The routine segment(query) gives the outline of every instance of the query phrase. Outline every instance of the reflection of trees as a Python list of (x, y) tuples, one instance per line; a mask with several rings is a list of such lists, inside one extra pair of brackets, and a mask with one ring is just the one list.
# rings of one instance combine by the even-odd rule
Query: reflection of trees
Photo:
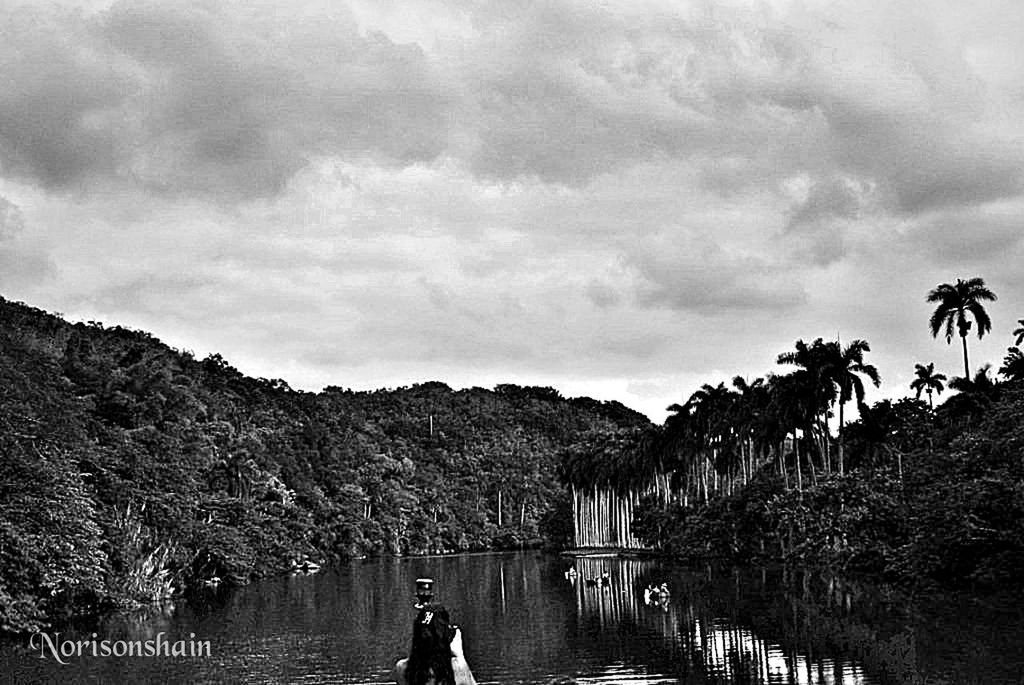
[[(609, 636), (622, 638), (622, 632), (648, 636), (672, 662), (683, 683), (800, 684), (833, 683), (847, 685), (876, 682), (867, 675), (866, 667), (912, 682), (915, 656), (904, 632), (884, 637), (852, 618), (851, 611), (857, 589), (834, 578), (814, 589), (807, 581), (790, 592), (776, 592), (780, 579), (764, 575), (752, 581), (738, 573), (717, 574), (709, 568), (703, 573), (668, 573), (656, 561), (605, 557), (576, 558), (579, 580), (575, 586), (577, 612), (584, 625)], [(666, 609), (643, 604), (643, 592), (648, 583), (658, 584), (668, 581), (673, 598)], [(625, 649), (612, 647), (610, 660), (626, 659), (637, 646), (626, 641)], [(607, 570), (612, 580), (608, 588), (588, 585), (584, 579), (598, 577)]]
[[(675, 682), (685, 685), (879, 684), (890, 683), (1017, 682), (1014, 660), (1023, 630), (1017, 606), (987, 609), (966, 598), (958, 609), (932, 607), (918, 618), (894, 617), (894, 606), (875, 599), (876, 589), (822, 575), (760, 571), (683, 570), (654, 560), (589, 557), (572, 560), (579, 574), (574, 584), (564, 578), (568, 560), (536, 553), (373, 560), (340, 565), (315, 575), (273, 578), (234, 591), (211, 593), (166, 615), (104, 627), (103, 633), (117, 638), (144, 639), (160, 631), (175, 637), (193, 632), (213, 641), (216, 659), (187, 665), (171, 681), (274, 681), (343, 682), (384, 682), (391, 663), (407, 652), (415, 578), (426, 575), (435, 578), (438, 596), (464, 630), (467, 655), (480, 682), (555, 682), (555, 676), (574, 676), (577, 683), (650, 685)], [(135, 660), (129, 665), (94, 659), (96, 668), (127, 668), (131, 681), (157, 680), (151, 660)], [(673, 594), (666, 609), (643, 604), (643, 588), (665, 581)], [(926, 681), (917, 670), (919, 657), (923, 667), (945, 672)], [(608, 587), (585, 584), (607, 570), (610, 580)], [(125, 680), (125, 672), (102, 674), (101, 680)], [(992, 636), (994, 625), (1009, 625), (1003, 634)]]

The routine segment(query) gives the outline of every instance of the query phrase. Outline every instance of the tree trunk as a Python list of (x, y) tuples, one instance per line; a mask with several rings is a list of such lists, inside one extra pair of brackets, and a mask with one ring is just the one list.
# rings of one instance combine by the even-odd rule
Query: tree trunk
[(823, 438), (822, 442), (823, 444), (823, 469), (826, 474), (832, 473), (832, 467), (830, 447), (830, 435), (827, 420), (827, 409), (823, 414), (820, 422), (820, 426)]
[(703, 493), (703, 500), (706, 504), (709, 498), (708, 485), (708, 461), (706, 453), (701, 468), (701, 482)]
[(579, 542), (580, 538), (579, 531), (579, 515), (577, 495), (575, 485), (570, 484), (572, 503), (573, 531), (573, 547), (577, 549), (580, 545)]
[(838, 440), (838, 460), (839, 474), (844, 476), (844, 440), (843, 436), (844, 414), (844, 410), (845, 402), (840, 401), (839, 406), (839, 417)]
[(784, 448), (785, 446), (785, 441), (784, 439), (780, 442), (779, 451), (779, 461), (784, 481), (784, 488), (788, 493), (790, 486), (788, 476), (788, 469), (786, 465), (786, 457)]
[(794, 431), (794, 452), (797, 470), (797, 484), (798, 492), (802, 492), (802, 470), (799, 446), (799, 440), (798, 442), (796, 431)]
[[(809, 458), (808, 460), (810, 469), (811, 483), (813, 487), (817, 487), (818, 483), (817, 478), (817, 473), (812, 454), (808, 454)], [(824, 453), (822, 453), (822, 459), (824, 462)], [(820, 448), (820, 442), (819, 444), (819, 450)]]
[(965, 369), (965, 374), (964, 378), (968, 380), (970, 379), (970, 373), (968, 361), (967, 338), (966, 331), (960, 336), (962, 337), (963, 353)]

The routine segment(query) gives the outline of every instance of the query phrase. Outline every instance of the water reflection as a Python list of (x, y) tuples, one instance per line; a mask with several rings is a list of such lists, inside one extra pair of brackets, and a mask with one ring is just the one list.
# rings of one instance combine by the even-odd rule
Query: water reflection
[[(1016, 683), (1024, 665), (1018, 646), (1024, 642), (1024, 620), (1019, 609), (986, 608), (967, 598), (946, 601), (897, 616), (874, 589), (832, 578), (801, 574), (683, 568), (650, 560), (603, 557), (570, 558), (529, 553), (356, 562), (314, 575), (272, 579), (234, 591), (217, 591), (151, 614), (117, 618), (98, 625), (62, 629), (70, 639), (98, 632), (101, 639), (182, 639), (192, 633), (213, 644), (211, 659), (83, 659), (61, 667), (18, 644), (0, 642), (0, 670), (17, 682), (228, 682), (387, 683), (392, 664), (407, 651), (415, 577), (433, 576), (438, 593), (463, 629), (468, 660), (482, 685), (598, 683), (725, 685), (941, 683)], [(668, 599), (645, 597), (645, 590), (666, 585)]]
[[(879, 681), (869, 676), (861, 664), (851, 659), (838, 659), (813, 652), (808, 644), (803, 652), (795, 641), (787, 646), (758, 634), (755, 630), (716, 615), (701, 599), (701, 591), (715, 577), (710, 568), (700, 580), (675, 575), (675, 588), (654, 561), (600, 557), (586, 557), (575, 560), (574, 567), (583, 582), (575, 582), (577, 614), (597, 623), (602, 630), (621, 625), (635, 625), (639, 631), (659, 634), (666, 652), (679, 658), (679, 674), (685, 682), (714, 682), (754, 684), (845, 685), (868, 685)], [(607, 586), (587, 581), (598, 578), (607, 573), (612, 580)], [(616, 664), (607, 677), (623, 678), (620, 665)], [(668, 589), (667, 602), (659, 592), (652, 598), (650, 588)], [(663, 682), (659, 679), (640, 680), (631, 677), (630, 682)], [(767, 576), (761, 575), (760, 589), (765, 590)]]

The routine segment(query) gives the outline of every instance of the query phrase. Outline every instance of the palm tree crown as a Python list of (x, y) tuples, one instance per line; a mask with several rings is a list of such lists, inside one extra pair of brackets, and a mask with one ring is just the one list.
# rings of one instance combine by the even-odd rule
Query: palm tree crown
[(858, 407), (864, 403), (864, 385), (860, 375), (866, 376), (877, 388), (880, 384), (880, 376), (875, 366), (865, 363), (863, 355), (871, 350), (867, 341), (859, 339), (852, 341), (844, 350), (838, 342), (828, 344), (830, 361), (827, 376), (839, 389), (839, 467), (841, 476), (845, 471), (844, 461), (843, 416), (845, 403), (856, 397)]
[(862, 374), (872, 381), (877, 388), (880, 384), (881, 380), (876, 367), (864, 362), (864, 353), (870, 351), (870, 347), (867, 341), (858, 339), (851, 342), (845, 349), (841, 349), (838, 343), (834, 343), (832, 366), (830, 375), (840, 390), (839, 401), (844, 403), (856, 397), (858, 404), (863, 404), (864, 394), (864, 385), (858, 374)]
[(930, 319), (930, 327), (933, 337), (937, 337), (940, 331), (944, 329), (947, 343), (952, 341), (955, 326), (963, 342), (965, 377), (970, 377), (966, 339), (972, 325), (968, 317), (969, 313), (977, 325), (978, 339), (991, 330), (991, 321), (982, 303), (984, 301), (995, 301), (998, 297), (986, 287), (983, 279), (975, 277), (967, 280), (957, 279), (955, 284), (942, 283), (927, 294), (926, 302), (938, 304)]
[(951, 418), (973, 420), (983, 415), (985, 410), (999, 397), (1001, 386), (997, 380), (990, 376), (991, 364), (986, 364), (977, 371), (973, 377), (954, 377), (948, 384), (951, 389), (957, 390), (960, 394), (949, 399), (940, 409), (945, 410), (946, 415)]
[(1012, 333), (1016, 336), (1014, 345), (1019, 347), (1023, 341), (1024, 343), (1024, 319), (1018, 319), (1019, 326)]
[(934, 363), (929, 363), (927, 366), (920, 364), (915, 365), (916, 378), (910, 384), (910, 388), (916, 391), (916, 398), (920, 399), (922, 390), (927, 393), (929, 400), (929, 406), (932, 407), (932, 396), (933, 392), (940, 394), (944, 391), (945, 387), (944, 382), (948, 378), (943, 374), (934, 372)]
[(999, 370), (999, 373), (1009, 380), (1024, 380), (1024, 354), (1019, 347), (1014, 346), (1007, 349), (1007, 355), (1004, 357), (1003, 364)]

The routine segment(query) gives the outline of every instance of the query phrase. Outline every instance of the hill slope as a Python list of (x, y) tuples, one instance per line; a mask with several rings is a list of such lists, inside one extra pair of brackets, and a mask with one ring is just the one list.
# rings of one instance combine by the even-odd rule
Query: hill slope
[(0, 627), (19, 631), (39, 625), (55, 614), (149, 602), (204, 582), (242, 583), (265, 574), (286, 571), (297, 559), (325, 560), (369, 554), (404, 554), (500, 548), (522, 544), (561, 543), (571, 527), (564, 490), (555, 477), (559, 454), (591, 432), (647, 425), (647, 418), (617, 403), (562, 398), (554, 389), (503, 386), (455, 391), (440, 382), (369, 393), (330, 388), (320, 393), (295, 392), (283, 381), (245, 377), (217, 354), (202, 360), (170, 348), (149, 334), (100, 324), (71, 324), (44, 311), (0, 299)]

